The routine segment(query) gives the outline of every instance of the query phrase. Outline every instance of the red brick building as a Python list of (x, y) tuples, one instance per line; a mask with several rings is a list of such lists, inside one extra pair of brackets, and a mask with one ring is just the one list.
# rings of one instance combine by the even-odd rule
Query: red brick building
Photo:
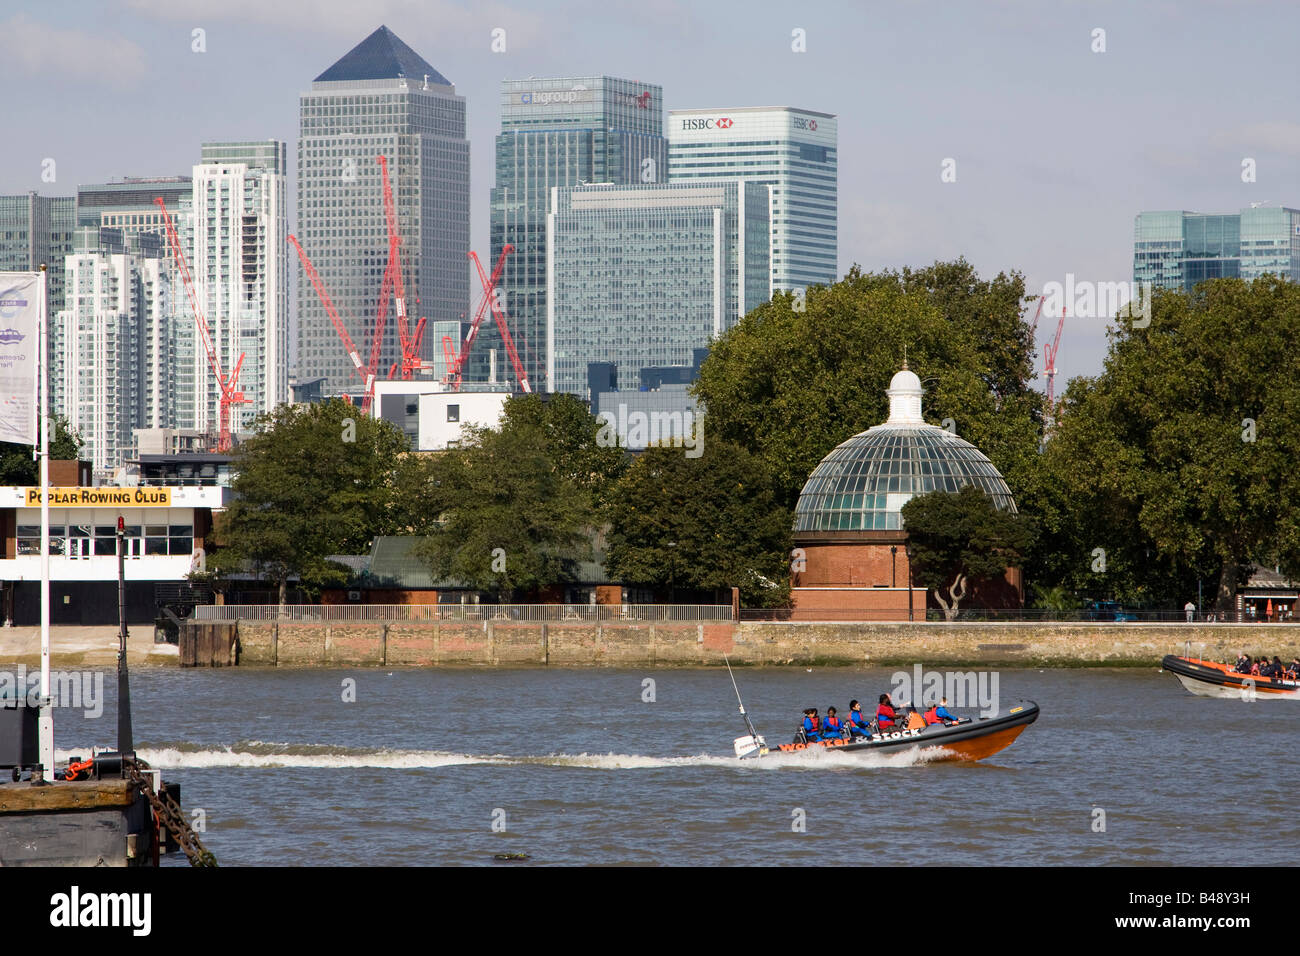
[[(1015, 512), (1015, 502), (1002, 476), (982, 452), (955, 434), (923, 421), (921, 402), (923, 391), (919, 378), (905, 367), (892, 378), (889, 389), (890, 415), (884, 423), (852, 437), (833, 449), (813, 471), (800, 494), (795, 515), (795, 557), (792, 580), (793, 619), (819, 620), (924, 620), (927, 596), (923, 588), (910, 586), (906, 531), (902, 528), (901, 509), (910, 498), (936, 490), (954, 492), (971, 483), (989, 493), (998, 507)], [(1005, 581), (980, 582), (963, 601), (963, 606), (1020, 607), (1023, 597), (1019, 569), (1011, 569)]]

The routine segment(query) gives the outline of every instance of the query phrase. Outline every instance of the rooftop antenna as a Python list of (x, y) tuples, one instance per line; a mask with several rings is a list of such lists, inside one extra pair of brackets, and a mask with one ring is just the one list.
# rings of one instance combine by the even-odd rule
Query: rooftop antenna
[(903, 370), (908, 370), (907, 351), (907, 347), (905, 343), (904, 348), (904, 357), (902, 367)]

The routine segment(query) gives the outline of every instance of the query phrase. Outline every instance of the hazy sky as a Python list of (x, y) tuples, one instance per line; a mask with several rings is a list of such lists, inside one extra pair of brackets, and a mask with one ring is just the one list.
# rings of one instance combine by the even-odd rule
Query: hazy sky
[[(1296, 114), (1300, 4), (1280, 2), (763, 2), (572, 0), (547, 3), (458, 0), (111, 0), (0, 3), (0, 74), (6, 142), (0, 153), (0, 193), (74, 194), (77, 184), (130, 176), (189, 174), (203, 140), (284, 139), (295, 158), (298, 98), (314, 77), (384, 23), (449, 79), (467, 100), (472, 168), (471, 242), (485, 258), (500, 79), (598, 72), (663, 85), (666, 108), (791, 105), (839, 115), (839, 261), (841, 274), (855, 263), (869, 270), (966, 256), (984, 276), (1018, 268), (1033, 291), (1048, 282), (1131, 280), (1133, 216), (1143, 208), (1233, 212), (1253, 201), (1300, 207), (1300, 118)], [(1058, 365), (1063, 378), (1099, 372), (1105, 347), (1103, 319), (1067, 319)], [(491, 52), (493, 28), (506, 30), (506, 52)], [(56, 182), (40, 181), (45, 158), (56, 160)], [(941, 164), (955, 159), (956, 182), (941, 182)], [(191, 51), (195, 28), (205, 30), (206, 53)], [(1242, 182), (1242, 162), (1255, 161), (1256, 182)], [(806, 53), (791, 50), (796, 28), (806, 35)], [(1055, 332), (1055, 321), (1042, 321), (1038, 339)]]

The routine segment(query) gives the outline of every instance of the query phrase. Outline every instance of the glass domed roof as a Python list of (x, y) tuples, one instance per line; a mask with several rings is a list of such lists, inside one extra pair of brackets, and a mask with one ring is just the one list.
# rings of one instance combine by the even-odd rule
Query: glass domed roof
[(1015, 512), (1014, 500), (1002, 476), (985, 455), (964, 439), (923, 421), (920, 411), (921, 384), (915, 375), (905, 369), (894, 376), (889, 390), (890, 420), (841, 443), (822, 460), (803, 487), (795, 511), (795, 532), (898, 530), (902, 528), (900, 509), (912, 497), (934, 491), (956, 492), (969, 483), (991, 495), (997, 508)]

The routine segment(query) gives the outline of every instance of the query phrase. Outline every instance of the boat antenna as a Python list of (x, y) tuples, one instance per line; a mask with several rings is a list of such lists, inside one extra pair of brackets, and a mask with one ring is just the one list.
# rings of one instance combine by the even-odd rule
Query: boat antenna
[(731, 668), (726, 654), (724, 653), (724, 661), (726, 664), (730, 678), (738, 700), (740, 713), (751, 736), (756, 738), (759, 736), (752, 723), (745, 709), (734, 677), (734, 673)]

